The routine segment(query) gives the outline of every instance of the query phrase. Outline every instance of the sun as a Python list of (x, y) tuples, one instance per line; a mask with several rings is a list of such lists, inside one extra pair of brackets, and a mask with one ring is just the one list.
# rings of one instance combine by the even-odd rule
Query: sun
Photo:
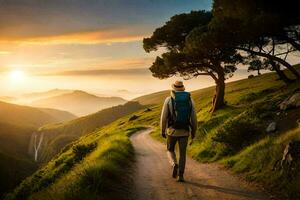
[(26, 75), (25, 75), (24, 71), (20, 70), (14, 70), (10, 72), (9, 77), (10, 75), (10, 80), (15, 83), (18, 83), (23, 81)]

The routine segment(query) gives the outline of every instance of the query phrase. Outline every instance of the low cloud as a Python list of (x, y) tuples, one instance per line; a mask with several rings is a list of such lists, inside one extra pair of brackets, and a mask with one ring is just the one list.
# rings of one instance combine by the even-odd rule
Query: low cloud
[(0, 56), (3, 55), (8, 55), (12, 53), (9, 51), (0, 51)]
[[(46, 36), (24, 37), (20, 36), (16, 37), (0, 37), (0, 42), (5, 43), (30, 44), (46, 45), (57, 44), (109, 44), (119, 42), (119, 43), (124, 42), (141, 41), (145, 34), (141, 33), (134, 33), (125, 29), (121, 29), (117, 30), (106, 30), (78, 32), (62, 34), (58, 35)], [(8, 52), (2, 52), (3, 54)], [(1, 50), (0, 53), (1, 56)]]
[(150, 72), (148, 68), (135, 68), (133, 69), (112, 69), (86, 70), (76, 70), (64, 71), (49, 73), (40, 74), (38, 75), (49, 76), (107, 76), (111, 75), (118, 76), (128, 76), (145, 75), (149, 75)]

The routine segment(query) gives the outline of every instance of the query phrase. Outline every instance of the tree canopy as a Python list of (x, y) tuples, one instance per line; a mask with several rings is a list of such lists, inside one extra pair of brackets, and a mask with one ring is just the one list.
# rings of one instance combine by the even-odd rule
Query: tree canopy
[(236, 49), (244, 51), (251, 55), (263, 57), (278, 63), (287, 68), (299, 79), (300, 75), (286, 60), (289, 53), (300, 49), (300, 33), (300, 15), (296, 8), (297, 8), (295, 1), (289, 0), (283, 3), (282, 2), (265, 0), (239, 0), (235, 1), (223, 0), (214, 0), (213, 13), (214, 16), (210, 24), (211, 34), (218, 34), (218, 43), (227, 46), (235, 46)]
[(236, 70), (235, 64), (240, 61), (240, 57), (237, 51), (232, 48), (218, 48), (212, 40), (211, 35), (207, 34), (208, 30), (208, 26), (212, 18), (211, 13), (206, 11), (193, 11), (192, 13), (177, 15), (173, 17), (163, 26), (156, 29), (150, 38), (145, 38), (143, 42), (145, 51), (147, 52), (154, 51), (161, 47), (166, 48), (166, 52), (157, 57), (150, 69), (154, 76), (160, 78), (167, 78), (176, 75), (182, 76), (186, 79), (203, 75), (207, 75), (212, 77), (216, 83), (216, 94), (213, 103), (213, 111), (218, 109), (224, 105), (225, 79), (232, 76), (234, 71)]
[(238, 63), (241, 63), (250, 65), (249, 70), (257, 70), (259, 75), (261, 69), (275, 70), (280, 78), (287, 83), (293, 81), (285, 75), (281, 68), (283, 66), (290, 70), (295, 77), (300, 79), (300, 75), (287, 60), (288, 55), (292, 52), (300, 50), (300, 14), (297, 8), (297, 3), (291, 0), (287, 0), (284, 4), (280, 2), (268, 0), (214, 0), (212, 12), (206, 11), (193, 11), (190, 13), (175, 15), (161, 27), (157, 28), (149, 38), (144, 38), (143, 42), (143, 46), (146, 52), (155, 51), (160, 48), (164, 49), (165, 53), (157, 57), (150, 68), (153, 76), (163, 79), (178, 75), (187, 79), (203, 75), (209, 75), (215, 80), (216, 86), (216, 93), (213, 102), (213, 111), (218, 109), (224, 105), (225, 79), (231, 77), (235, 71)]

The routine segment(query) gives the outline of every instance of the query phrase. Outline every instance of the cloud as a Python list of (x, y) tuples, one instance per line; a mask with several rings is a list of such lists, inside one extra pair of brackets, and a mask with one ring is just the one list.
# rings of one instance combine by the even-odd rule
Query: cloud
[(149, 75), (149, 69), (145, 68), (137, 68), (133, 69), (105, 69), (85, 70), (77, 70), (63, 71), (51, 73), (38, 74), (40, 75), (47, 76), (108, 76), (112, 75), (117, 76), (128, 76), (145, 75)]
[(60, 44), (81, 43), (85, 44), (94, 43), (105, 43), (124, 42), (140, 40), (147, 34), (151, 34), (155, 27), (162, 24), (171, 16), (177, 13), (188, 12), (193, 9), (208, 9), (211, 4), (211, 0), (148, 0), (46, 0), (40, 1), (32, 0), (5, 0), (0, 2), (0, 42), (32, 43), (35, 44)]
[[(48, 36), (26, 37), (18, 36), (20, 37), (0, 37), (0, 42), (5, 43), (31, 44), (88, 44), (103, 44), (101, 43), (109, 44), (119, 42), (119, 43), (123, 42), (140, 41), (146, 35), (143, 33), (134, 33), (125, 29), (121, 29), (117, 30), (97, 31), (67, 33), (65, 34)], [(1, 56), (1, 51), (0, 54)]]
[(12, 53), (13, 52), (7, 51), (0, 51), (0, 56), (3, 55), (8, 55)]

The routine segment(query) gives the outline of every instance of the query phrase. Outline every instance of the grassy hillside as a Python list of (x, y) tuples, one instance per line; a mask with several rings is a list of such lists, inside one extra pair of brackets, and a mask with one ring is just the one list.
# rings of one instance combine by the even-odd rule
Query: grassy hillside
[(31, 176), (26, 179), (16, 188), (14, 192), (5, 197), (8, 199), (42, 199), (46, 200), (53, 199), (127, 199), (128, 193), (132, 184), (128, 170), (133, 160), (133, 148), (128, 138), (133, 133), (144, 128), (131, 123), (129, 115), (106, 126), (96, 131), (82, 137), (76, 141), (68, 145), (49, 162)]
[[(273, 170), (273, 166), (277, 160), (281, 159), (284, 148), (288, 141), (299, 138), (300, 130), (296, 120), (300, 118), (298, 109), (293, 109), (279, 114), (278, 104), (300, 87), (299, 81), (287, 86), (278, 80), (276, 74), (265, 74), (254, 78), (233, 82), (226, 85), (226, 96), (227, 106), (212, 114), (208, 112), (214, 91), (213, 87), (191, 92), (196, 104), (199, 127), (194, 143), (188, 147), (188, 153), (197, 160), (203, 162), (218, 162), (238, 173), (242, 174), (249, 180), (258, 182), (265, 185), (275, 193), (279, 192), (284, 199), (298, 199), (300, 193), (298, 185), (300, 179), (299, 168), (288, 173), (283, 170)], [(23, 199), (28, 196), (32, 199), (121, 199), (112, 195), (120, 195), (124, 197), (124, 190), (129, 189), (124, 185), (130, 185), (124, 171), (131, 161), (133, 154), (132, 147), (127, 137), (134, 132), (148, 126), (154, 127), (153, 137), (162, 141), (158, 125), (162, 103), (168, 92), (155, 93), (153, 97), (149, 96), (140, 98), (148, 101), (147, 104), (153, 104), (147, 109), (143, 108), (133, 113), (121, 118), (94, 132), (82, 137), (78, 140), (68, 145), (47, 164), (32, 176), (27, 178), (7, 199)], [(278, 131), (269, 134), (265, 132), (266, 125), (275, 120), (278, 124)]]
[(27, 154), (28, 150), (28, 146), (33, 130), (32, 128), (24, 127), (3, 123), (0, 122), (0, 175), (1, 179), (0, 180), (0, 198), (6, 192), (13, 189), (16, 185), (20, 183), (24, 178), (34, 172), (37, 167), (35, 163), (34, 164)]
[[(0, 184), (1, 188), (0, 193), (0, 197), (4, 193), (14, 188), (18, 184), (27, 176), (34, 172), (38, 165), (32, 161), (33, 155), (29, 156), (28, 152), (33, 153), (32, 148), (34, 147), (29, 148), (29, 146), (33, 132), (36, 132), (36, 129), (28, 126), (24, 127), (0, 122), (0, 173), (1, 177)], [(46, 125), (39, 130), (46, 135), (44, 141), (42, 148), (42, 155), (45, 160), (48, 160), (61, 150), (65, 145), (85, 134), (92, 132), (97, 128), (101, 127), (123, 116), (139, 110), (142, 106), (135, 102), (130, 102), (122, 106), (118, 106), (106, 109), (91, 115), (76, 119), (68, 122), (58, 124)], [(51, 109), (40, 109), (52, 115), (61, 114), (65, 113)]]
[(161, 101), (167, 97), (168, 96), (169, 96), (170, 91), (166, 90), (164, 91), (162, 91), (146, 95), (139, 97), (134, 99), (134, 101), (137, 101), (143, 105), (150, 105), (161, 104)]
[(68, 122), (56, 124), (52, 124), (44, 126), (39, 129), (39, 134), (44, 134), (44, 141), (42, 146), (41, 159), (43, 161), (48, 161), (54, 155), (60, 151), (65, 145), (77, 139), (81, 136), (90, 132), (94, 131), (94, 130), (110, 123), (114, 121), (119, 118), (134, 112), (142, 108), (140, 104), (136, 102), (128, 102), (128, 103), (110, 108), (105, 109), (93, 114), (73, 120)]
[(75, 114), (75, 115), (82, 116), (90, 114), (103, 109), (122, 104), (126, 103), (126, 100), (123, 99), (119, 97), (99, 97), (79, 90), (75, 90), (75, 91), (69, 93), (65, 93), (57, 96), (53, 96), (35, 101), (31, 103), (31, 105), (39, 107), (55, 108), (56, 109), (65, 110)]
[[(287, 86), (282, 81), (278, 80), (276, 74), (271, 73), (259, 76), (252, 79), (246, 79), (226, 84), (226, 96), (227, 106), (220, 110), (212, 114), (209, 111), (211, 104), (211, 100), (214, 93), (214, 87), (206, 88), (192, 92), (193, 99), (195, 100), (199, 127), (194, 143), (188, 148), (188, 153), (197, 160), (203, 162), (218, 162), (238, 173), (242, 173), (248, 180), (260, 182), (276, 193), (284, 199), (296, 199), (300, 198), (300, 190), (298, 186), (300, 179), (299, 168), (288, 172), (284, 170), (273, 170), (274, 166), (278, 160), (282, 158), (284, 148), (287, 143), (294, 139), (300, 139), (300, 129), (297, 120), (300, 119), (300, 108), (289, 110), (286, 112), (280, 112), (278, 104), (291, 95), (300, 87), (299, 81)], [(147, 123), (157, 127), (162, 102), (168, 92), (162, 92), (144, 97), (138, 98), (142, 104), (156, 104), (161, 99), (159, 104), (153, 107), (151, 112), (144, 114), (140, 114), (141, 116), (138, 120), (146, 121)], [(276, 121), (278, 125), (278, 130), (274, 133), (266, 133), (266, 128), (271, 121)], [(158, 127), (153, 135), (154, 138), (162, 140)], [(296, 68), (300, 71), (300, 65)]]
[(26, 106), (24, 106), (13, 104), (2, 102), (0, 100), (0, 122), (2, 122), (12, 124), (17, 124), (20, 126), (22, 126), (39, 127), (49, 123), (56, 123), (75, 118), (75, 116), (71, 114), (64, 111), (57, 110), (51, 109), (42, 109)]

